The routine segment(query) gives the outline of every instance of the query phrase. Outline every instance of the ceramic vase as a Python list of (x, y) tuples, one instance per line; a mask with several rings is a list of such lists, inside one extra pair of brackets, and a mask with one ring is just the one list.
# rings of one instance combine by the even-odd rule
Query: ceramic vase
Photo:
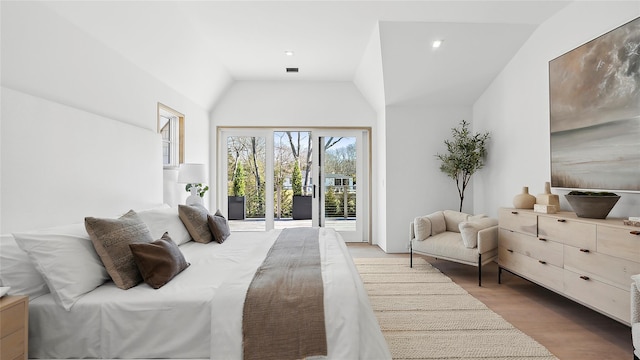
[(550, 190), (550, 182), (545, 182), (545, 192), (536, 196), (536, 204), (549, 205), (554, 205), (558, 207), (558, 209), (560, 204), (559, 201), (559, 195), (555, 194), (552, 194)]
[(528, 193), (528, 187), (523, 187), (522, 192), (514, 197), (513, 202), (514, 207), (520, 209), (533, 209), (534, 205), (536, 202), (536, 197)]

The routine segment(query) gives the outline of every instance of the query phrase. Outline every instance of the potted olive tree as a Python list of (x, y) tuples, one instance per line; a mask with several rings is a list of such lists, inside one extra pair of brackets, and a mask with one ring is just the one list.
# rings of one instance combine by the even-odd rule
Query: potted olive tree
[(462, 119), (461, 127), (452, 129), (453, 139), (444, 141), (447, 148), (447, 153), (443, 154), (437, 154), (436, 157), (441, 160), (440, 170), (449, 177), (455, 180), (460, 200), (459, 211), (462, 212), (464, 196), (465, 191), (473, 174), (483, 167), (486, 154), (486, 143), (490, 136), (488, 132), (483, 134), (477, 133), (472, 135), (469, 131), (469, 123)]
[(228, 196), (228, 216), (230, 220), (245, 220), (245, 189), (246, 185), (245, 180), (246, 175), (243, 167), (242, 163), (238, 162), (233, 176), (233, 181), (232, 196)]

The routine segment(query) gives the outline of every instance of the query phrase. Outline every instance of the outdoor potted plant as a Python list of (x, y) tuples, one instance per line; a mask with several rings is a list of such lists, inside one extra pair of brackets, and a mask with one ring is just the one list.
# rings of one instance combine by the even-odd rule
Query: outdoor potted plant
[(233, 182), (232, 195), (228, 197), (228, 218), (231, 220), (245, 220), (245, 186), (246, 188), (245, 179), (246, 175), (243, 168), (242, 164), (238, 161), (233, 177)]
[(301, 171), (297, 160), (294, 164), (291, 183), (292, 183), (293, 196), (292, 215), (293, 220), (304, 220), (312, 218), (312, 197), (308, 195), (302, 195), (302, 180)]

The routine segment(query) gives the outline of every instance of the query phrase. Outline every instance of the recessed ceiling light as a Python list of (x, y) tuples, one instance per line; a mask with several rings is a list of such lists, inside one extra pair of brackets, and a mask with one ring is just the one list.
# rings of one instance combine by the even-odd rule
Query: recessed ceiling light
[(432, 44), (432, 47), (435, 48), (439, 48), (442, 44), (443, 40), (434, 40)]
[(294, 54), (294, 52), (290, 50), (286, 50), (288, 51), (285, 51), (285, 55), (288, 56), (293, 56)]

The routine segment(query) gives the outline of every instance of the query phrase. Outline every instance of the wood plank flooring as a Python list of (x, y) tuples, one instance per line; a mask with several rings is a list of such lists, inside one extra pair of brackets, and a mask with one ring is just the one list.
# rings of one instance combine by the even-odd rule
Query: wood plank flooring
[[(502, 284), (497, 284), (497, 264), (493, 263), (483, 266), (483, 287), (477, 287), (477, 268), (443, 260), (439, 260), (429, 257), (423, 257), (431, 264), (516, 327), (533, 338), (544, 346), (561, 360), (616, 360), (633, 359), (633, 351), (630, 327), (609, 318), (544, 288), (504, 271), (502, 275)], [(357, 244), (349, 243), (349, 249), (353, 257), (405, 257), (409, 263), (409, 254), (386, 254), (379, 247), (366, 244)]]

